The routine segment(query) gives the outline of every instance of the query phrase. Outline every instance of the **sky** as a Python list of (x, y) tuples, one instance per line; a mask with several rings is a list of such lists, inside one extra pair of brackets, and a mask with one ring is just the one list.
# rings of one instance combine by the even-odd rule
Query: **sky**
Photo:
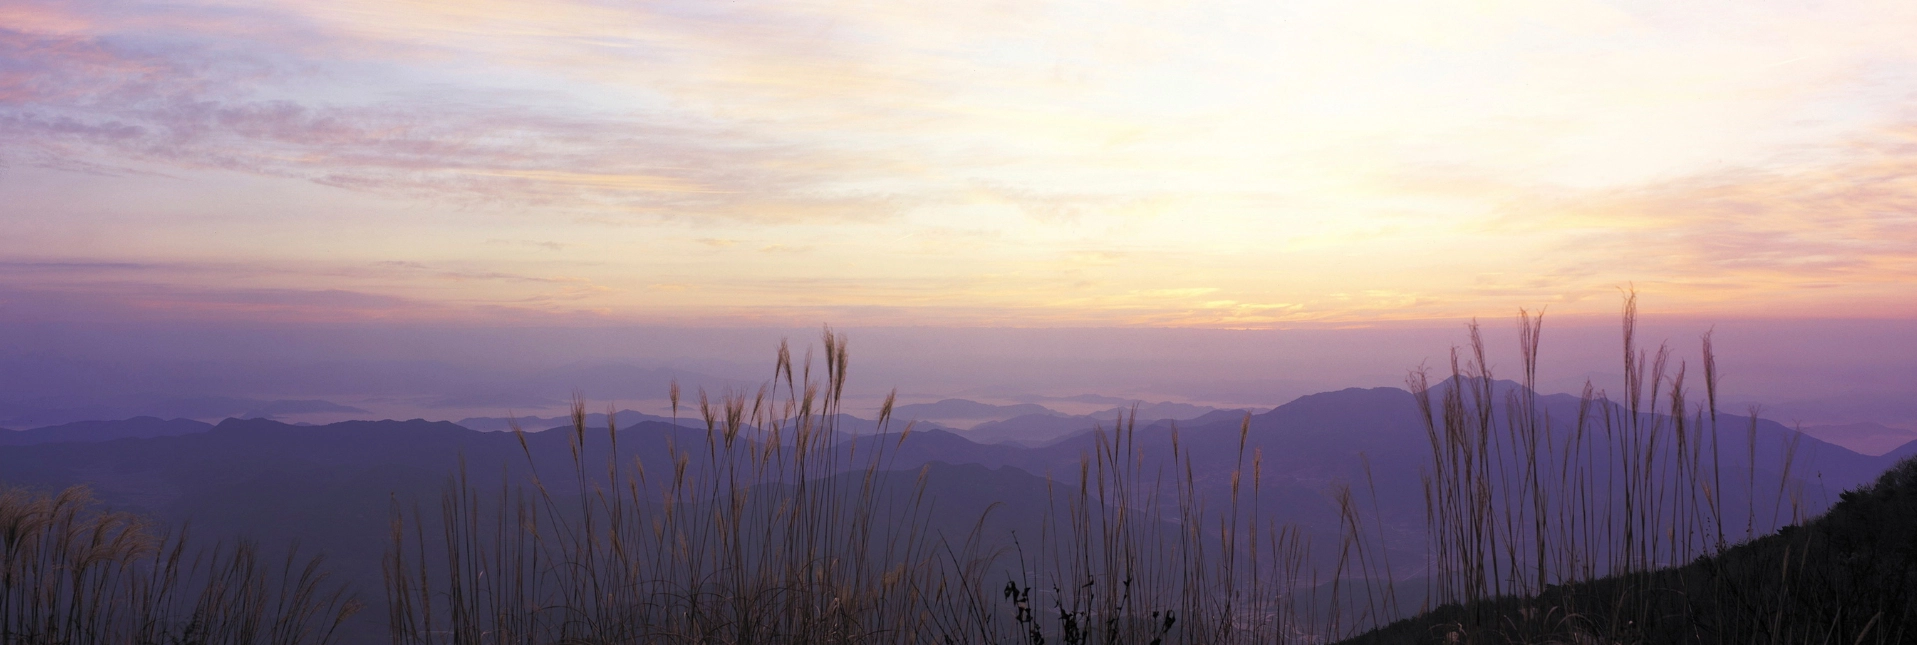
[[(1743, 349), (1771, 383), (1801, 368), (1852, 373), (1811, 390), (1906, 392), (1917, 380), (1901, 362), (1917, 303), (1917, 34), (1917, 4), (1906, 2), (1069, 2), (589, 2), (568, 0), (147, 2), (0, 0), (0, 322), (15, 327), (9, 355), (76, 358), (127, 337), (197, 353), (231, 338), (279, 339), (236, 361), (300, 354), (376, 354), (341, 338), (463, 338), (432, 359), (456, 363), (509, 344), (514, 357), (575, 330), (656, 330), (680, 349), (634, 349), (623, 356), (663, 366), (697, 347), (739, 363), (737, 345), (768, 354), (773, 337), (826, 324), (873, 330), (903, 356), (967, 333), (1019, 351), (942, 354), (959, 361), (1057, 346), (1155, 356), (1168, 346), (1239, 366), (1240, 383), (1373, 384), (1443, 352), (1470, 317), (1504, 321), (1523, 307), (1595, 328), (1614, 324), (1623, 292), (1634, 288), (1686, 344), (1713, 325), (1736, 337), (1786, 339), (1835, 334), (1851, 343), (1820, 354), (1755, 341)], [(1266, 347), (1318, 348), (1326, 357), (1409, 348), (1322, 379), (1251, 365), (1223, 331), (1265, 332)], [(732, 341), (686, 340), (711, 329), (737, 329)], [(1137, 379), (1107, 389), (1170, 393)], [(946, 390), (990, 390), (977, 378)], [(885, 372), (906, 381), (938, 370)], [(554, 354), (519, 363), (563, 364)]]
[(1257, 328), (1504, 315), (1522, 306), (1572, 314), (1614, 314), (1619, 289), (1633, 284), (1670, 312), (1728, 317), (1909, 317), (1917, 236), (1917, 7), (1907, 2), (1782, 3), (1412, 2), (508, 2), (60, 2), (0, 1), (1, 278), (15, 307), (143, 317), (709, 325), (808, 324)]

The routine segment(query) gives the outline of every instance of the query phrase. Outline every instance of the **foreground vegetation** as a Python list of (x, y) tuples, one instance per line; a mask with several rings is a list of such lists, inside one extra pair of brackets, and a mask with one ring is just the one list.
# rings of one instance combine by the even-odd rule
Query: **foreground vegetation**
[[(1717, 369), (1708, 334), (1702, 344), (1703, 405), (1693, 405), (1684, 361), (1673, 361), (1668, 346), (1649, 351), (1635, 345), (1635, 300), (1627, 301), (1623, 331), (1625, 380), (1622, 402), (1612, 405), (1588, 386), (1568, 433), (1554, 432), (1533, 390), (1541, 320), (1521, 317), (1524, 388), (1495, 393), (1475, 325), (1469, 349), (1453, 353), (1451, 386), (1435, 392), (1421, 372), (1410, 380), (1428, 422), (1433, 461), (1425, 485), (1438, 609), (1353, 639), (1350, 643), (1900, 643), (1915, 635), (1917, 612), (1917, 461), (1902, 462), (1865, 489), (1847, 492), (1826, 515), (1763, 538), (1753, 528), (1766, 512), (1801, 520), (1801, 499), (1789, 489), (1796, 443), (1786, 445), (1771, 505), (1759, 505), (1754, 410), (1747, 455), (1723, 455), (1717, 405)], [(1726, 481), (1747, 478), (1742, 504), (1726, 495)]]
[[(572, 499), (539, 482), (531, 490), (483, 495), (461, 480), (449, 487), (437, 514), (395, 512), (387, 578), (395, 643), (1043, 643), (1290, 642), (1309, 637), (1306, 608), (1290, 592), (1309, 583), (1300, 533), (1284, 528), (1261, 531), (1255, 509), (1240, 515), (1239, 480), (1245, 497), (1255, 496), (1261, 472), (1256, 455), (1242, 455), (1229, 505), (1213, 511), (1191, 493), (1192, 471), (1147, 473), (1130, 424), (1115, 428), (1082, 463), (1075, 481), (1060, 482), (1040, 532), (1000, 545), (981, 536), (982, 517), (967, 535), (946, 535), (926, 528), (934, 507), (924, 498), (924, 471), (914, 486), (885, 485), (891, 454), (911, 429), (870, 442), (847, 442), (835, 431), (846, 372), (845, 339), (826, 333), (823, 374), (781, 349), (773, 381), (756, 394), (697, 403), (706, 427), (702, 442), (675, 448), (671, 472), (647, 472), (640, 462), (588, 464), (579, 458), (588, 439), (583, 403), (574, 406)], [(879, 415), (882, 427), (889, 421), (890, 401)]]
[(100, 509), (81, 487), (50, 495), (6, 487), (0, 490), (0, 643), (11, 645), (107, 644), (316, 645), (332, 642), (337, 627), (360, 606), (321, 573), (321, 558), (300, 559), (294, 549), (278, 562), (262, 559), (254, 545), (244, 543), (200, 549), (190, 548), (184, 536), (157, 532), (141, 517)]
[(1906, 643), (1917, 637), (1917, 460), (1906, 460), (1867, 488), (1845, 493), (1839, 503), (1821, 517), (1680, 566), (1548, 587), (1534, 597), (1509, 596), (1446, 606), (1347, 641), (1352, 645), (1378, 643)]

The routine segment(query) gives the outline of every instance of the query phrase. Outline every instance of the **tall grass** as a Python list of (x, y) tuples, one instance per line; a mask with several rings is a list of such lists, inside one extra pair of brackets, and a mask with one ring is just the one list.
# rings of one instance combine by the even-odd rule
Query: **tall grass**
[[(1132, 417), (1101, 431), (1073, 477), (1048, 481), (1046, 517), (1024, 535), (987, 533), (994, 509), (968, 521), (971, 530), (948, 535), (932, 529), (944, 512), (926, 495), (930, 466), (901, 473), (892, 466), (912, 427), (890, 433), (890, 396), (879, 413), (880, 435), (855, 441), (837, 429), (847, 371), (846, 340), (826, 330), (823, 373), (781, 345), (772, 378), (756, 392), (698, 399), (703, 432), (667, 433), (670, 471), (660, 472), (618, 448), (622, 436), (610, 414), (603, 434), (608, 463), (588, 463), (586, 456), (602, 431), (586, 427), (585, 403), (575, 400), (569, 438), (573, 459), (565, 487), (537, 472), (529, 485), (481, 494), (462, 473), (449, 482), (437, 514), (395, 507), (385, 573), (395, 645), (506, 643), (1019, 643), (1112, 644), (1321, 642), (1330, 628), (1348, 634), (1378, 622), (1382, 609), (1307, 592), (1354, 570), (1378, 548), (1353, 529), (1330, 578), (1320, 579), (1305, 532), (1259, 516), (1262, 455), (1245, 447), (1250, 417), (1240, 427), (1238, 457), (1222, 507), (1207, 508), (1189, 453), (1173, 432), (1170, 458), (1146, 454)], [(1362, 525), (1356, 498), (1345, 495), (1351, 528)], [(681, 402), (676, 385), (671, 395), (675, 417)]]
[(295, 548), (279, 563), (263, 560), (251, 543), (191, 550), (184, 535), (162, 532), (137, 515), (101, 510), (84, 488), (74, 487), (53, 495), (0, 487), (0, 644), (132, 644), (295, 645), (331, 643), (338, 626), (360, 606), (343, 589), (328, 583), (319, 558), (300, 559)]
[[(1895, 641), (1907, 620), (1882, 609), (1865, 616), (1841, 613), (1835, 597), (1864, 598), (1857, 583), (1816, 598), (1788, 593), (1808, 568), (1840, 565), (1844, 554), (1802, 541), (1778, 558), (1756, 548), (1773, 527), (1800, 519), (1792, 482), (1793, 439), (1774, 470), (1759, 468), (1755, 411), (1745, 427), (1741, 470), (1734, 427), (1719, 427), (1717, 365), (1708, 333), (1702, 340), (1699, 376), (1667, 346), (1640, 347), (1633, 296), (1622, 317), (1624, 385), (1615, 396), (1588, 384), (1568, 416), (1536, 393), (1543, 318), (1520, 312), (1521, 383), (1514, 387), (1496, 381), (1479, 328), (1452, 356), (1449, 378), (1435, 385), (1423, 370), (1408, 379), (1432, 450), (1424, 487), (1429, 545), (1425, 616), (1371, 631), (1406, 612), (1365, 460), (1366, 490), (1334, 483), (1337, 537), (1314, 551), (1310, 532), (1263, 517), (1264, 455), (1249, 443), (1250, 416), (1241, 425), (1230, 472), (1201, 472), (1175, 427), (1163, 452), (1125, 416), (1099, 432), (1074, 473), (1046, 480), (1044, 517), (1007, 536), (992, 529), (994, 509), (961, 521), (969, 530), (939, 532), (954, 519), (928, 495), (932, 468), (896, 469), (912, 426), (891, 432), (891, 397), (881, 406), (878, 435), (854, 439), (838, 429), (848, 365), (845, 339), (826, 330), (822, 371), (781, 345), (771, 379), (754, 392), (696, 397), (703, 430), (658, 430), (669, 460), (651, 462), (619, 447), (623, 434), (610, 413), (604, 430), (587, 428), (585, 402), (574, 400), (570, 468), (481, 493), (463, 471), (448, 482), (437, 513), (395, 505), (385, 575), (395, 645), (526, 643), (1006, 643), (1044, 644), (1321, 643), (1357, 635), (1369, 642), (1800, 642), (1814, 631), (1857, 643)], [(529, 465), (537, 462), (524, 432), (518, 434)], [(676, 384), (670, 394), (675, 418), (682, 404)]]
[[(1867, 602), (1864, 619), (1852, 600), (1790, 593), (1809, 579), (1823, 579), (1840, 558), (1827, 548), (1806, 542), (1789, 544), (1781, 558), (1743, 544), (1803, 517), (1792, 479), (1797, 436), (1785, 440), (1779, 465), (1757, 464), (1757, 410), (1752, 410), (1744, 433), (1744, 455), (1727, 455), (1718, 409), (1718, 370), (1709, 333), (1701, 341), (1703, 402), (1696, 402), (1688, 362), (1676, 358), (1667, 344), (1649, 350), (1637, 342), (1635, 294), (1627, 297), (1622, 324), (1624, 386), (1615, 398), (1587, 383), (1572, 419), (1552, 418), (1535, 392), (1542, 317), (1519, 313), (1522, 387), (1498, 389), (1478, 325), (1471, 324), (1469, 345), (1452, 351), (1449, 379), (1435, 386), (1426, 371), (1413, 372), (1408, 381), (1424, 418), (1433, 456), (1425, 482), (1432, 571), (1430, 597), (1445, 608), (1414, 623), (1430, 630), (1416, 635), (1402, 625), (1374, 636), (1380, 643), (1409, 636), (1446, 642), (1653, 642), (1657, 643), (1890, 642), (1890, 631), (1860, 626), (1880, 607)], [(1742, 483), (1741, 502), (1726, 493), (1725, 482)]]

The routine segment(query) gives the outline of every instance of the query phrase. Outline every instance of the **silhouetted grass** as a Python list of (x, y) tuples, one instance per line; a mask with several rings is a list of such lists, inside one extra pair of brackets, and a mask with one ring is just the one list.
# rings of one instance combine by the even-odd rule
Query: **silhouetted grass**
[(1848, 492), (1823, 516), (1735, 546), (1685, 565), (1552, 586), (1533, 596), (1507, 596), (1448, 606), (1347, 641), (1351, 643), (1850, 643), (1906, 643), (1917, 637), (1917, 502), (1917, 461), (1905, 460), (1867, 488)]
[(85, 489), (76, 487), (52, 495), (0, 487), (0, 643), (27, 645), (139, 644), (284, 645), (331, 643), (336, 628), (360, 605), (327, 581), (320, 558), (300, 559), (292, 549), (281, 563), (262, 561), (253, 545), (241, 542), (229, 548), (189, 549), (184, 534), (159, 533), (143, 517), (99, 509)]
[[(912, 490), (889, 490), (891, 458), (911, 428), (871, 441), (847, 441), (836, 429), (847, 365), (845, 340), (826, 331), (822, 374), (781, 346), (772, 379), (756, 393), (698, 400), (704, 435), (670, 446), (673, 468), (662, 474), (622, 460), (615, 426), (604, 430), (613, 447), (608, 464), (585, 463), (585, 406), (574, 401), (572, 498), (543, 481), (482, 496), (461, 476), (450, 482), (437, 516), (396, 508), (386, 574), (395, 644), (482, 643), (1019, 643), (1112, 644), (1317, 642), (1327, 633), (1350, 633), (1377, 623), (1383, 600), (1318, 602), (1310, 590), (1368, 567), (1377, 548), (1363, 538), (1361, 508), (1349, 492), (1342, 497), (1348, 528), (1336, 569), (1325, 579), (1311, 565), (1305, 532), (1261, 518), (1256, 501), (1263, 476), (1261, 454), (1244, 449), (1250, 418), (1240, 427), (1238, 465), (1231, 473), (1229, 501), (1213, 509), (1198, 495), (1190, 457), (1173, 433), (1171, 459), (1147, 459), (1130, 418), (1097, 435), (1096, 448), (1083, 456), (1075, 480), (1049, 482), (1047, 515), (1034, 534), (1003, 540), (984, 535), (985, 516), (964, 536), (933, 532), (923, 468)], [(882, 429), (890, 424), (890, 397), (878, 418)]]
[[(1263, 454), (1247, 447), (1250, 417), (1240, 427), (1237, 458), (1223, 499), (1203, 497), (1192, 460), (1173, 429), (1169, 455), (1146, 455), (1130, 418), (1099, 432), (1073, 478), (1048, 482), (1045, 518), (1009, 540), (985, 533), (991, 510), (961, 536), (935, 532), (924, 469), (905, 487), (891, 461), (912, 430), (889, 433), (890, 397), (879, 414), (879, 439), (849, 442), (837, 428), (847, 368), (845, 340), (826, 331), (822, 373), (781, 346), (772, 379), (754, 393), (697, 397), (704, 433), (666, 433), (671, 464), (665, 473), (621, 454), (616, 419), (607, 415), (608, 463), (588, 463), (585, 403), (574, 402), (571, 471), (481, 494), (462, 473), (449, 482), (436, 515), (395, 505), (385, 581), (395, 645), (510, 643), (1027, 643), (1104, 644), (1353, 642), (1592, 643), (1803, 642), (1896, 643), (1907, 631), (1911, 550), (1892, 529), (1860, 548), (1846, 530), (1802, 529), (1758, 540), (1772, 526), (1800, 519), (1790, 477), (1795, 444), (1786, 445), (1778, 471), (1760, 481), (1753, 410), (1742, 470), (1729, 466), (1717, 409), (1718, 373), (1708, 334), (1703, 339), (1700, 383), (1668, 348), (1637, 345), (1635, 297), (1626, 302), (1623, 329), (1624, 386), (1616, 398), (1587, 384), (1573, 419), (1552, 419), (1535, 390), (1543, 319), (1520, 313), (1523, 387), (1498, 389), (1475, 323), (1468, 347), (1453, 352), (1450, 378), (1435, 387), (1421, 370), (1409, 378), (1433, 451), (1424, 486), (1430, 542), (1422, 616), (1377, 628), (1405, 612), (1381, 527), (1367, 527), (1366, 495), (1334, 484), (1340, 538), (1318, 567), (1306, 531), (1259, 516)], [(1894, 508), (1903, 494), (1881, 485), (1845, 508)]]
[[(1717, 412), (1718, 371), (1708, 333), (1702, 340), (1704, 403), (1692, 404), (1685, 362), (1674, 362), (1668, 345), (1651, 352), (1637, 346), (1635, 295), (1627, 299), (1623, 324), (1624, 389), (1617, 401), (1587, 384), (1575, 420), (1552, 420), (1540, 410), (1534, 386), (1542, 319), (1520, 314), (1524, 386), (1497, 397), (1476, 324), (1468, 348), (1453, 351), (1451, 379), (1434, 389), (1421, 371), (1409, 379), (1427, 421), (1434, 456), (1426, 487), (1437, 609), (1355, 639), (1351, 643), (1893, 643), (1909, 635), (1917, 582), (1917, 466), (1906, 462), (1869, 490), (1846, 493), (1838, 506), (1816, 522), (1763, 538), (1756, 526), (1800, 521), (1801, 506), (1790, 490), (1796, 437), (1786, 443), (1774, 486), (1758, 480), (1756, 410), (1746, 432), (1743, 508), (1736, 508), (1724, 495), (1727, 475)], [(1760, 491), (1774, 493), (1766, 521)]]

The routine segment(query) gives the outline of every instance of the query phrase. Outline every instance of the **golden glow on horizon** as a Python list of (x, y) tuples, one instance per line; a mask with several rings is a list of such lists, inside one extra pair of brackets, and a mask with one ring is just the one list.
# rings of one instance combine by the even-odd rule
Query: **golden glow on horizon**
[(168, 6), (23, 0), (1, 8), (0, 94), (0, 160), (0, 304), (128, 315), (811, 323), (966, 325), (1185, 325), (1239, 327), (1462, 316), (1544, 305), (1565, 313), (1610, 311), (1617, 287), (1633, 283), (1678, 314), (1883, 316), (1917, 314), (1917, 71), (1917, 6), (1899, 2), (1780, 6), (1743, 3), (1326, 2), (1206, 4), (1124, 2), (653, 4), (627, 9), (586, 2), (192, 2)]

